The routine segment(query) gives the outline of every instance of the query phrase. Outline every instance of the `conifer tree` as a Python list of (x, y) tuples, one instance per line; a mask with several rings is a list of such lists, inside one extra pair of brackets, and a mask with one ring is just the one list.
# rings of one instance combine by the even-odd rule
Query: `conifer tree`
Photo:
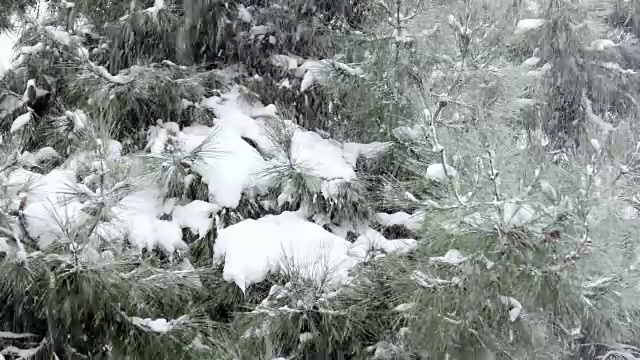
[[(454, 2), (368, 1), (138, 0), (126, 1), (50, 1), (44, 14), (32, 17), (29, 2), (8, 6), (11, 16), (1, 14), (0, 28), (10, 19), (22, 27), (13, 66), (0, 80), (0, 160), (0, 278), (0, 358), (209, 359), (468, 359), (472, 358), (563, 359), (570, 353), (634, 357), (633, 348), (614, 343), (633, 340), (638, 324), (637, 288), (626, 284), (638, 279), (635, 241), (638, 196), (633, 191), (638, 158), (633, 112), (602, 94), (609, 88), (635, 96), (634, 84), (596, 82), (601, 71), (616, 71), (631, 77), (623, 56), (593, 34), (593, 22), (607, 19), (585, 4), (553, 1), (543, 16), (513, 1), (463, 0)], [(543, 125), (550, 138), (563, 131), (571, 141), (584, 136), (588, 142), (563, 158), (530, 140), (543, 119), (557, 119)], [(541, 79), (527, 72), (545, 70), (539, 58), (531, 69), (521, 66), (519, 51), (534, 52), (551, 66)], [(518, 35), (525, 28), (538, 34), (525, 43)], [(619, 122), (605, 118), (607, 105), (615, 108)], [(524, 147), (517, 135), (524, 129), (531, 133)], [(539, 114), (529, 108), (540, 100)]]

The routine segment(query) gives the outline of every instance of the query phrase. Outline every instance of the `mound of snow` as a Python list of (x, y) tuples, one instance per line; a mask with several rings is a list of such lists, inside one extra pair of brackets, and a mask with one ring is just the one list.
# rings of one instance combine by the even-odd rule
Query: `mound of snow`
[(521, 205), (510, 202), (504, 203), (504, 214), (503, 221), (506, 226), (511, 227), (517, 227), (522, 226), (528, 223), (534, 219), (535, 211), (530, 205), (524, 204)]
[(398, 225), (404, 226), (410, 230), (418, 230), (422, 225), (424, 221), (425, 215), (423, 212), (417, 212), (414, 214), (410, 214), (400, 211), (402, 212), (391, 213), (393, 214), (381, 213), (376, 213), (376, 219), (381, 226), (388, 227)]
[(14, 133), (22, 128), (32, 120), (32, 116), (31, 112), (27, 112), (17, 117), (13, 122), (10, 129), (10, 133)]
[(345, 143), (343, 147), (346, 158), (348, 162), (351, 166), (355, 166), (358, 158), (373, 159), (377, 158), (387, 151), (392, 146), (392, 142), (373, 142), (368, 144), (354, 143)]
[(177, 222), (160, 220), (156, 217), (167, 211), (153, 190), (146, 190), (133, 193), (125, 197), (113, 209), (114, 219), (109, 222), (100, 224), (96, 231), (99, 238), (106, 241), (114, 241), (123, 240), (126, 236), (133, 246), (137, 248), (150, 250), (158, 248), (170, 255), (175, 251), (186, 249), (187, 245), (182, 240), (182, 231)]
[(195, 200), (184, 206), (176, 206), (172, 213), (172, 221), (182, 228), (188, 228), (195, 233), (201, 238), (205, 236), (212, 226), (212, 222), (211, 215), (219, 211), (220, 207), (214, 204), (213, 204), (199, 200)]
[(416, 239), (405, 239), (389, 240), (377, 231), (371, 228), (366, 228), (363, 232), (349, 248), (349, 255), (361, 261), (365, 261), (370, 253), (374, 251), (382, 251), (388, 254), (403, 255), (407, 254), (416, 249), (418, 245)]
[(449, 165), (448, 164), (444, 166), (438, 162), (437, 164), (433, 164), (429, 165), (427, 169), (426, 176), (430, 180), (442, 182), (448, 180), (447, 176), (452, 177), (457, 177), (458, 173), (456, 169)]
[(516, 26), (516, 31), (515, 29), (514, 34), (519, 35), (523, 34), (529, 31), (534, 30), (540, 27), (546, 23), (547, 22), (543, 19), (523, 19), (518, 22)]
[(346, 159), (345, 154), (339, 145), (329, 140), (322, 138), (318, 133), (300, 130), (294, 133), (291, 145), (291, 151), (293, 163), (311, 174), (327, 179), (338, 179), (349, 180), (354, 179), (356, 175), (352, 165)]
[(235, 282), (244, 292), (249, 285), (263, 281), (269, 272), (292, 272), (296, 275), (320, 282), (327, 278), (332, 285), (338, 285), (348, 280), (348, 271), (357, 264), (356, 260), (348, 256), (349, 242), (325, 230), (321, 226), (303, 219), (295, 213), (285, 212), (277, 216), (269, 215), (257, 220), (248, 219), (219, 231), (214, 247), (214, 258), (219, 261), (224, 260), (223, 278), (227, 281)]
[(241, 138), (232, 130), (216, 128), (198, 127), (193, 129), (186, 128), (178, 135), (183, 151), (192, 151), (206, 140), (207, 142), (204, 146), (208, 148), (194, 165), (194, 171), (199, 174), (208, 185), (210, 200), (220, 207), (236, 208), (241, 198), (243, 191), (256, 187), (266, 190), (261, 174), (267, 169), (267, 163), (254, 148)]
[[(291, 135), (291, 144), (289, 149), (279, 149), (270, 133), (272, 129), (267, 126), (267, 120), (275, 117), (275, 106), (265, 106), (257, 101), (246, 101), (241, 87), (236, 86), (226, 93), (201, 100), (200, 106), (211, 110), (216, 114), (215, 129), (198, 124), (187, 127), (177, 134), (177, 141), (182, 151), (189, 152), (195, 149), (206, 141), (207, 155), (202, 157), (194, 166), (194, 171), (200, 175), (209, 186), (210, 201), (221, 207), (236, 208), (243, 193), (257, 190), (261, 194), (272, 185), (272, 178), (266, 175), (270, 169), (291, 165), (303, 173), (321, 178), (323, 182), (320, 190), (327, 199), (336, 195), (342, 184), (355, 179), (356, 175), (354, 168), (358, 157), (376, 158), (392, 144), (376, 142), (369, 144), (348, 143), (344, 144), (323, 138), (318, 133), (304, 130), (291, 121), (275, 119)], [(270, 158), (267, 162), (263, 156)]]
[(38, 247), (45, 248), (54, 242), (65, 237), (65, 231), (74, 227), (80, 224), (87, 219), (86, 214), (82, 212), (82, 204), (76, 201), (70, 202), (65, 204), (43, 201), (30, 204), (24, 209), (23, 214), (25, 218), (29, 236), (38, 240)]

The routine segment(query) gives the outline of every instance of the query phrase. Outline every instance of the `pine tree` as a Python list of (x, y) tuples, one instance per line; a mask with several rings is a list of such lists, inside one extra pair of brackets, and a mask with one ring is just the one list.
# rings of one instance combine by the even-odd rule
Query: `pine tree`
[[(81, 0), (50, 3), (46, 16), (34, 18), (21, 9), (9, 8), (23, 26), (13, 67), (1, 80), (0, 127), (3, 137), (0, 171), (0, 298), (0, 352), (4, 357), (103, 358), (322, 359), (559, 358), (589, 348), (577, 342), (612, 344), (597, 354), (631, 356), (631, 347), (615, 348), (612, 342), (632, 340), (637, 327), (637, 290), (624, 282), (637, 280), (633, 221), (619, 216), (621, 207), (633, 215), (637, 154), (630, 110), (620, 111), (621, 120), (605, 140), (589, 133), (589, 143), (562, 159), (542, 146), (520, 146), (519, 131), (538, 127), (527, 107), (540, 93), (551, 110), (554, 88), (544, 81), (538, 89), (512, 51), (526, 47), (497, 29), (520, 32), (524, 4), (510, 1), (460, 0), (454, 4), (350, 1), (128, 1)], [(549, 36), (532, 39), (545, 61), (561, 64), (607, 63), (603, 53), (595, 55), (577, 45), (583, 39), (565, 30), (595, 14), (571, 12), (568, 4), (555, 3), (537, 29)], [(572, 119), (590, 117), (593, 124), (602, 124), (605, 100), (600, 92), (583, 96), (580, 90), (603, 85), (575, 70), (552, 67), (562, 92), (579, 96), (578, 115), (562, 108), (558, 125), (574, 139)], [(634, 94), (633, 85), (608, 86)]]

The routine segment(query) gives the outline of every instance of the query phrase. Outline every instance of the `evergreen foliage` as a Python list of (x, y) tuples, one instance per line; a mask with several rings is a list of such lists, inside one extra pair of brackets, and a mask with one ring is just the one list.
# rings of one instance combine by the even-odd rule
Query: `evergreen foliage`
[(417, 1), (313, 0), (174, 0), (1, 2), (0, 28), (20, 31), (11, 68), (0, 76), (0, 313), (0, 359), (570, 359), (639, 359), (638, 340), (638, 244), (640, 200), (636, 191), (638, 167), (637, 8), (632, 1), (499, 0)]

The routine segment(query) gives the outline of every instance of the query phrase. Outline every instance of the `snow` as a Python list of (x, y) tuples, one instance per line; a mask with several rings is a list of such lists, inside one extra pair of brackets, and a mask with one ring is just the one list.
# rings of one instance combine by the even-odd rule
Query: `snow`
[(27, 181), (31, 183), (26, 190), (26, 205), (23, 212), (26, 220), (30, 236), (37, 239), (40, 247), (45, 248), (53, 242), (65, 236), (63, 229), (73, 228), (86, 219), (86, 215), (81, 210), (83, 205), (76, 201), (70, 201), (69, 193), (76, 185), (74, 172), (63, 170), (54, 170), (44, 176), (33, 176)]
[(121, 158), (122, 154), (122, 145), (119, 141), (113, 140), (109, 140), (109, 144), (107, 146), (107, 158), (111, 160), (118, 160)]
[(26, 207), (23, 213), (25, 217), (28, 230), (31, 237), (38, 240), (38, 246), (44, 249), (54, 242), (65, 237), (65, 231), (73, 228), (77, 226), (87, 219), (87, 215), (82, 212), (82, 206), (79, 202), (75, 201), (65, 204), (42, 201), (30, 205)]
[(519, 107), (522, 108), (535, 105), (537, 100), (524, 98), (519, 98), (517, 99), (516, 100), (516, 105), (517, 103)]
[(523, 34), (531, 30), (537, 29), (546, 23), (547, 22), (543, 19), (522, 19), (517, 23), (516, 28), (514, 34), (519, 35)]
[(251, 22), (253, 18), (251, 14), (247, 8), (243, 5), (239, 5), (238, 8), (238, 18), (244, 22), (247, 23), (251, 23)]
[(102, 66), (97, 65), (90, 61), (87, 61), (88, 64), (92, 69), (94, 71), (108, 81), (117, 84), (123, 85), (129, 83), (131, 79), (123, 75), (114, 75), (110, 74), (106, 68)]
[(531, 77), (539, 77), (543, 76), (551, 69), (553, 65), (550, 63), (545, 63), (543, 66), (538, 69), (532, 70), (527, 72), (527, 75)]
[(639, 218), (640, 213), (634, 206), (628, 205), (620, 211), (620, 215), (623, 220), (635, 220)]
[(164, 152), (167, 142), (169, 139), (169, 135), (167, 129), (163, 128), (159, 126), (154, 126), (149, 129), (149, 141), (148, 146), (152, 154), (160, 154)]
[(307, 60), (299, 66), (296, 71), (296, 76), (302, 78), (301, 87), (301, 91), (304, 92), (305, 91), (315, 84), (320, 84), (320, 85), (324, 83), (324, 73), (327, 69), (329, 63), (325, 60)]
[(250, 139), (257, 143), (263, 150), (272, 147), (272, 142), (265, 131), (263, 123), (253, 119), (260, 117), (275, 117), (277, 110), (274, 105), (265, 106), (257, 102), (252, 104), (243, 99), (240, 87), (236, 86), (220, 97), (216, 96), (204, 99), (199, 105), (212, 110), (216, 116), (215, 124), (225, 129), (233, 131), (239, 136), (245, 137)]
[(504, 206), (504, 216), (503, 220), (505, 225), (509, 227), (517, 227), (522, 226), (530, 222), (533, 218), (535, 213), (534, 209), (530, 206), (526, 204), (516, 204), (512, 202), (506, 202)]
[(45, 26), (43, 29), (48, 36), (56, 42), (66, 46), (70, 45), (76, 40), (77, 36), (72, 36), (66, 31), (61, 27)]
[(211, 228), (213, 223), (211, 218), (212, 214), (216, 213), (221, 209), (217, 205), (199, 200), (195, 200), (184, 206), (176, 206), (172, 213), (172, 219), (180, 228), (189, 228), (201, 238), (204, 237)]
[(395, 311), (402, 312), (407, 311), (413, 308), (416, 304), (414, 303), (403, 303), (401, 304), (400, 304), (393, 309)]
[(509, 320), (512, 322), (516, 321), (519, 318), (523, 308), (520, 302), (514, 298), (505, 296), (500, 296), (499, 298), (502, 303), (511, 307), (509, 311)]
[(557, 193), (555, 189), (548, 181), (544, 180), (540, 180), (539, 183), (541, 190), (541, 192), (551, 200), (555, 202), (556, 200), (557, 202), (558, 197)]
[(394, 145), (390, 142), (374, 142), (366, 144), (348, 142), (344, 144), (343, 151), (347, 154), (348, 162), (354, 167), (358, 158), (362, 157), (368, 159), (374, 159), (378, 157), (390, 149)]
[(20, 53), (23, 54), (34, 54), (39, 53), (45, 50), (45, 44), (42, 42), (38, 42), (38, 43), (32, 46), (25, 46), (21, 48)]
[(14, 120), (11, 126), (10, 131), (12, 133), (16, 132), (22, 128), (32, 120), (32, 116), (31, 112), (27, 112), (27, 113), (21, 115)]
[(377, 231), (371, 228), (365, 228), (362, 233), (350, 247), (348, 254), (359, 261), (365, 261), (372, 252), (381, 251), (385, 252), (386, 254), (405, 255), (416, 249), (418, 244), (415, 239), (405, 239), (389, 240)]
[(351, 243), (325, 230), (317, 224), (302, 219), (296, 213), (285, 212), (279, 215), (268, 215), (257, 220), (248, 219), (219, 231), (214, 247), (214, 259), (224, 261), (223, 278), (227, 281), (236, 283), (244, 292), (249, 285), (263, 281), (269, 272), (289, 273), (293, 269), (295, 275), (321, 283), (326, 278), (329, 285), (338, 285), (347, 281), (349, 270), (358, 262), (346, 254)]
[[(177, 136), (182, 150), (187, 152), (193, 150), (207, 138), (214, 154), (196, 164), (195, 171), (202, 176), (210, 186), (210, 201), (221, 207), (236, 207), (243, 192), (256, 188), (261, 192), (266, 191), (272, 182), (265, 174), (269, 169), (291, 165), (299, 171), (322, 179), (321, 190), (325, 197), (334, 197), (343, 184), (355, 179), (356, 175), (354, 169), (357, 157), (374, 158), (390, 147), (392, 143), (382, 143), (378, 142), (369, 144), (349, 143), (342, 144), (336, 141), (324, 139), (318, 133), (301, 129), (292, 122), (276, 119), (291, 135), (291, 147), (288, 152), (290, 158), (286, 158), (273, 141), (268, 124), (262, 117), (275, 118), (276, 109), (274, 105), (265, 106), (258, 102), (249, 102), (243, 98), (241, 86), (234, 86), (225, 94), (204, 99), (200, 102), (200, 106), (212, 110), (216, 116), (214, 128), (198, 125), (194, 125), (184, 128)], [(242, 138), (250, 139), (261, 149), (259, 153)], [(271, 158), (267, 161), (260, 154), (265, 154)], [(281, 201), (286, 201), (284, 196)]]
[(44, 176), (36, 174), (37, 175), (32, 177), (33, 180), (28, 187), (26, 192), (28, 196), (28, 203), (35, 202), (46, 202), (51, 201), (55, 203), (67, 200), (69, 191), (73, 189), (76, 182), (76, 176), (73, 171), (56, 169)]
[(257, 26), (253, 26), (250, 30), (249, 32), (251, 36), (257, 36), (264, 35), (268, 34), (270, 30), (268, 26), (264, 25), (259, 25)]
[(434, 181), (443, 182), (448, 180), (448, 177), (453, 178), (458, 176), (457, 170), (451, 166), (447, 164), (444, 166), (440, 163), (432, 164), (428, 166), (426, 174), (427, 178)]
[(185, 128), (178, 136), (183, 150), (192, 151), (206, 140), (205, 146), (207, 149), (204, 156), (202, 156), (195, 162), (193, 170), (202, 177), (204, 182), (208, 184), (210, 200), (220, 207), (237, 208), (244, 190), (262, 185), (260, 174), (267, 168), (267, 163), (254, 148), (245, 141), (233, 130), (218, 127), (214, 128), (208, 128), (204, 127), (205, 135), (187, 133), (193, 129)]
[(51, 147), (44, 147), (40, 149), (35, 153), (35, 160), (39, 163), (57, 158), (61, 157), (60, 156), (56, 150)]
[(292, 159), (294, 166), (305, 170), (306, 173), (327, 179), (340, 179), (348, 181), (356, 177), (355, 171), (349, 161), (346, 160), (344, 151), (337, 145), (331, 141), (323, 138), (315, 132), (301, 130), (295, 132), (292, 139), (291, 149)]
[(0, 118), (4, 118), (8, 116), (13, 113), (21, 107), (22, 107), (24, 103), (18, 96), (12, 95), (6, 95), (0, 104)]
[[(264, 192), (272, 185), (269, 177), (264, 174), (273, 167), (292, 166), (302, 173), (322, 178), (321, 190), (326, 198), (335, 197), (342, 185), (356, 178), (354, 168), (357, 157), (373, 157), (388, 148), (389, 144), (383, 143), (361, 144), (352, 143), (344, 144), (322, 138), (318, 133), (294, 128), (289, 151), (290, 159), (284, 158), (283, 154), (277, 152), (271, 139), (267, 134), (263, 125), (245, 114), (256, 112), (255, 108), (248, 107), (240, 108), (229, 98), (223, 103), (221, 98), (215, 99), (210, 98), (203, 102), (204, 107), (212, 108), (220, 118), (215, 120), (217, 126), (213, 128), (200, 125), (194, 125), (184, 128), (178, 135), (178, 141), (182, 150), (186, 152), (192, 151), (206, 140), (209, 154), (195, 164), (194, 169), (209, 185), (210, 200), (219, 206), (233, 208), (237, 206), (244, 191), (254, 189)], [(241, 137), (252, 139), (261, 150), (271, 154), (274, 158), (267, 161)]]
[(150, 250), (158, 247), (168, 254), (172, 254), (176, 250), (185, 250), (187, 246), (182, 239), (182, 232), (179, 226), (173, 222), (160, 220), (148, 215), (140, 215), (135, 217), (135, 221), (130, 228), (129, 239), (133, 245), (141, 249), (146, 248)]
[(542, 60), (538, 57), (534, 56), (525, 60), (521, 65), (521, 67), (526, 68), (536, 67), (535, 66)]
[(159, 318), (155, 319), (145, 318), (144, 319), (136, 316), (133, 316), (128, 318), (131, 323), (144, 329), (150, 331), (160, 333), (166, 333), (183, 324), (189, 321), (186, 316), (181, 316), (180, 318), (168, 321), (164, 318)]
[(606, 39), (597, 39), (592, 42), (590, 47), (592, 50), (599, 51), (603, 51), (609, 48), (616, 47), (617, 45), (612, 40)]
[(435, 263), (451, 265), (458, 265), (466, 261), (466, 257), (465, 257), (456, 249), (451, 249), (443, 256), (431, 257), (430, 260), (431, 262)]
[(387, 227), (395, 225), (401, 225), (405, 227), (410, 230), (416, 230), (420, 229), (425, 218), (425, 214), (422, 212), (417, 212), (414, 214), (409, 214), (405, 212), (400, 211), (395, 213), (390, 214), (384, 213), (376, 213), (376, 219), (381, 226)]
[(175, 222), (160, 220), (156, 218), (165, 211), (155, 191), (147, 190), (133, 193), (122, 199), (116, 206), (112, 208), (115, 218), (111, 223), (104, 224), (101, 234), (108, 241), (120, 240), (126, 234), (132, 245), (140, 250), (145, 249), (151, 250), (155, 248), (159, 248), (170, 255), (177, 250), (184, 250), (187, 246), (182, 240), (182, 230)]
[[(156, 219), (164, 211), (155, 191), (147, 190), (133, 193), (125, 197), (111, 209), (114, 217), (111, 221), (99, 223), (93, 236), (104, 241), (119, 241), (127, 237), (134, 248), (151, 250), (157, 248), (171, 255), (177, 250), (184, 250), (187, 246), (182, 240), (182, 231), (178, 223)], [(33, 184), (27, 192), (27, 203), (24, 213), (29, 231), (31, 237), (38, 239), (40, 247), (44, 248), (65, 236), (61, 228), (72, 228), (81, 224), (89, 218), (82, 209), (92, 204), (91, 200), (87, 203), (81, 203), (77, 201), (68, 201), (68, 194), (70, 190), (79, 191), (83, 186), (75, 183), (75, 172), (67, 170), (55, 170), (45, 176), (33, 176)], [(23, 179), (29, 179), (29, 173), (19, 172), (19, 177)], [(84, 188), (87, 194), (92, 194), (89, 189)]]
[(71, 111), (67, 111), (66, 110), (65, 115), (72, 120), (74, 126), (74, 130), (77, 131), (84, 129), (88, 121), (87, 115), (81, 110), (76, 110), (72, 112)]
[(3, 76), (5, 71), (10, 70), (11, 66), (12, 59), (14, 55), (13, 47), (17, 41), (17, 37), (13, 34), (8, 32), (3, 32), (5, 33), (0, 33), (0, 80)]
[(393, 129), (392, 132), (395, 137), (400, 141), (411, 142), (418, 140), (424, 136), (424, 132), (420, 125), (416, 125), (412, 127), (406, 126), (401, 126)]
[(271, 55), (270, 60), (271, 64), (278, 67), (282, 68), (286, 70), (296, 70), (298, 66), (298, 62), (297, 59), (290, 56), (279, 54), (273, 54), (275, 55)]

